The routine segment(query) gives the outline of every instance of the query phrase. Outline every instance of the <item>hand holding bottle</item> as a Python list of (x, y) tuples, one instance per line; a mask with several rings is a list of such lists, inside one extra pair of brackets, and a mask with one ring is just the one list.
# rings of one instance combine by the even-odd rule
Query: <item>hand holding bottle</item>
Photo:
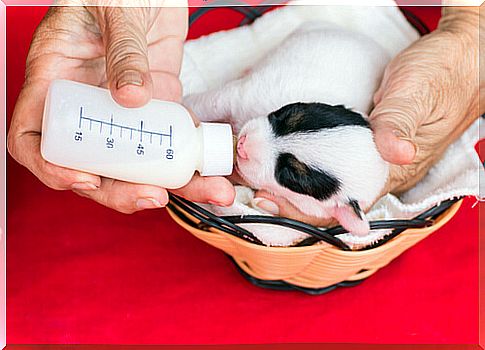
[[(130, 213), (144, 209), (162, 207), (168, 202), (168, 193), (163, 187), (135, 184), (102, 177), (53, 165), (42, 158), (40, 152), (41, 127), (44, 103), (50, 83), (56, 79), (67, 79), (109, 88), (113, 99), (124, 107), (141, 107), (153, 98), (177, 102), (181, 100), (182, 89), (178, 76), (181, 64), (183, 43), (187, 33), (187, 8), (129, 8), (107, 7), (61, 6), (51, 8), (35, 32), (27, 60), (26, 79), (15, 108), (8, 137), (8, 147), (12, 156), (36, 175), (47, 186), (60, 190), (70, 189), (82, 196), (90, 198), (104, 205), (125, 213)], [(234, 190), (229, 181), (221, 177), (195, 177), (184, 187), (173, 192), (196, 202), (210, 202), (225, 206), (233, 202)], [(149, 1), (145, 1), (142, 5), (149, 5)], [(84, 1), (77, 5), (86, 5)]]

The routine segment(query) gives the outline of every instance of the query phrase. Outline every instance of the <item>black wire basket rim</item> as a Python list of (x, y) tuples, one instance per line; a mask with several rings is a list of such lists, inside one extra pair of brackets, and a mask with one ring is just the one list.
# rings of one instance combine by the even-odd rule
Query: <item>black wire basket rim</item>
[[(245, 239), (226, 232), (215, 232), (210, 229), (217, 230), (218, 228), (211, 226), (207, 228), (198, 227), (198, 223), (197, 225), (194, 221), (188, 222), (182, 219), (179, 214), (173, 210), (175, 206), (185, 214), (192, 216), (191, 213), (187, 212), (183, 209), (176, 205), (172, 204), (167, 206), (172, 215), (175, 215), (185, 223), (195, 229), (202, 232), (211, 234), (216, 235), (225, 234), (232, 239), (237, 240), (240, 244), (245, 245), (252, 248), (252, 249), (266, 251), (274, 249), (275, 250), (280, 250), (290, 248), (293, 250), (320, 250), (322, 244), (327, 242), (320, 241), (315, 244), (306, 246), (270, 246), (263, 244), (255, 244)], [(326, 243), (331, 247), (341, 251), (341, 250), (333, 245)]]
[[(421, 230), (437, 226), (442, 227), (441, 221), (446, 214), (453, 208), (457, 207), (457, 211), (461, 205), (463, 198), (459, 197), (451, 200), (445, 201), (444, 204), (446, 204), (445, 209), (438, 213), (433, 220), (433, 225), (413, 228), (414, 227), (407, 228), (397, 233), (381, 244), (367, 249), (354, 250), (350, 249), (343, 249), (330, 243), (321, 240), (309, 245), (300, 246), (296, 245), (288, 246), (271, 246), (263, 244), (259, 244), (252, 242), (245, 238), (237, 236), (232, 233), (222, 231), (229, 237), (236, 240), (241, 244), (256, 250), (267, 251), (282, 251), (280, 250), (291, 248), (293, 252), (300, 250), (304, 250), (308, 251), (315, 250), (321, 250), (323, 243), (327, 244), (326, 248), (333, 248), (337, 250), (341, 253), (348, 252), (350, 256), (364, 255), (367, 255), (369, 250), (376, 252), (387, 249), (387, 243), (402, 235), (404, 233), (409, 230)], [(173, 203), (173, 195), (171, 195), (171, 200), (168, 206), (172, 216), (176, 216), (181, 221), (195, 229), (203, 232), (218, 235), (222, 232), (215, 232), (209, 229), (219, 229), (209, 224), (208, 227), (201, 227), (190, 218), (187, 215), (193, 216), (191, 212), (186, 210), (178, 205)], [(437, 205), (424, 212), (425, 213), (437, 209), (441, 205)], [(185, 219), (179, 214), (183, 214), (186, 218)]]

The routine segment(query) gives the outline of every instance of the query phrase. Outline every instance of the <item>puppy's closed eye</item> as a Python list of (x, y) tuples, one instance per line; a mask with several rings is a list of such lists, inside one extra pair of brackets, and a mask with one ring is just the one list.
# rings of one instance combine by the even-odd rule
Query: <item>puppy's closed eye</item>
[(341, 184), (339, 180), (330, 174), (320, 169), (313, 168), (301, 162), (293, 155), (289, 153), (283, 153), (278, 156), (275, 169), (275, 178), (279, 184), (297, 193), (308, 195), (313, 197), (318, 200), (323, 200), (328, 199), (339, 191)]

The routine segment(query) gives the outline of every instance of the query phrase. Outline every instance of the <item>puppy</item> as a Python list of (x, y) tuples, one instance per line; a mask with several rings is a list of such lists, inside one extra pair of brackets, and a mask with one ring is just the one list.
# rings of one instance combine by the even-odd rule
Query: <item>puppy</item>
[(206, 92), (187, 96), (183, 102), (203, 121), (230, 122), (238, 136), (236, 171), (255, 189), (263, 189), (278, 196), (285, 197), (305, 214), (321, 218), (335, 217), (349, 232), (363, 236), (369, 232), (369, 225), (361, 208), (370, 206), (384, 187), (388, 174), (388, 165), (378, 154), (366, 116), (372, 106), (372, 97), (381, 79), (383, 71), (390, 59), (386, 51), (370, 38), (341, 29), (330, 28), (318, 23), (300, 28), (288, 37), (285, 42), (239, 78), (220, 87)]

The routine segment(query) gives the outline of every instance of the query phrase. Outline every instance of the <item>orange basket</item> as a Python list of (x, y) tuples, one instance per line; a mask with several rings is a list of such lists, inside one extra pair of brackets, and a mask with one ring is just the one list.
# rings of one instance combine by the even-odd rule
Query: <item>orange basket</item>
[[(200, 239), (225, 252), (235, 264), (241, 274), (252, 283), (261, 287), (282, 290), (299, 290), (311, 294), (322, 294), (338, 287), (354, 286), (387, 264), (403, 252), (441, 227), (453, 217), (461, 205), (461, 199), (449, 200), (438, 205), (410, 220), (391, 220), (371, 222), (371, 229), (392, 229), (391, 233), (378, 242), (361, 250), (353, 251), (336, 236), (346, 232), (341, 226), (323, 230), (304, 223), (288, 219), (268, 216), (246, 216), (218, 217), (197, 205), (182, 198), (172, 195), (167, 209), (172, 218), (181, 226)], [(266, 247), (249, 231), (238, 225), (242, 223), (260, 223), (266, 225), (278, 225), (292, 228), (310, 234), (309, 238), (292, 247)], [(231, 6), (230, 9), (240, 12), (244, 17), (240, 25), (248, 24), (274, 6), (263, 5), (254, 7), (248, 6)], [(405, 8), (400, 8), (404, 15), (421, 35), (429, 33), (427, 26)], [(198, 19), (221, 4), (216, 0), (196, 10), (189, 17), (190, 26)], [(235, 5), (245, 5), (236, 1)]]
[[(296, 289), (312, 294), (321, 294), (338, 287), (355, 285), (389, 263), (403, 252), (446, 224), (457, 213), (462, 201), (457, 199), (446, 201), (409, 220), (387, 220), (371, 222), (371, 229), (392, 229), (391, 233), (371, 246), (353, 251), (335, 235), (347, 232), (340, 226), (325, 230), (290, 219), (266, 216), (235, 216), (219, 217), (191, 202), (172, 195), (168, 208), (169, 215), (180, 225), (195, 236), (229, 255), (240, 271), (249, 281), (258, 286), (275, 289)], [(263, 225), (277, 225), (294, 228), (309, 234), (310, 238), (306, 239), (295, 246), (285, 247), (269, 247), (262, 244), (252, 233), (237, 224), (244, 223), (259, 223)]]

